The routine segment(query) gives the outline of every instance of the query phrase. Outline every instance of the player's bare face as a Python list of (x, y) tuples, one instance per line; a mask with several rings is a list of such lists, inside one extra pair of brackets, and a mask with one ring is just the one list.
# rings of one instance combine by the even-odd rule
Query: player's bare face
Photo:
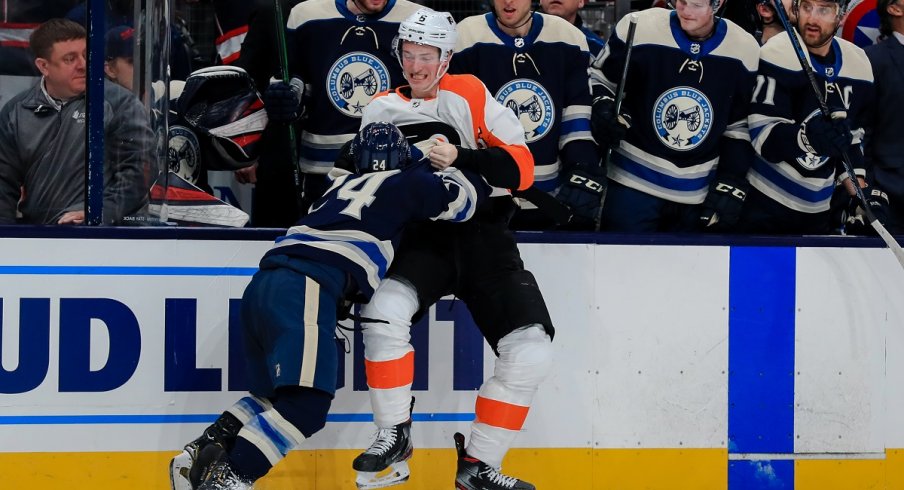
[[(769, 24), (776, 23), (779, 29), (782, 29), (780, 22), (776, 13), (774, 3), (770, 1), (767, 3), (757, 3), (756, 8), (757, 13), (762, 20), (764, 24)], [(786, 16), (793, 25), (796, 21), (796, 17), (794, 17), (791, 7), (791, 2), (788, 0), (784, 0), (783, 5)]]
[(682, 30), (692, 39), (704, 39), (710, 35), (713, 31), (715, 22), (713, 9), (709, 0), (677, 0), (675, 3), (677, 13)]
[(403, 73), (410, 86), (413, 98), (425, 98), (434, 97), (438, 89), (436, 84), (441, 65), (439, 49), (432, 46), (420, 45), (409, 42), (404, 42), (401, 51)]
[(44, 78), (47, 91), (51, 96), (62, 99), (68, 99), (84, 93), (86, 89), (86, 39), (77, 39), (54, 43), (48, 59), (38, 58), (35, 63)]
[(383, 11), (389, 0), (349, 0), (357, 9), (352, 8), (352, 5), (349, 6), (351, 10), (360, 10), (360, 13), (369, 15), (378, 13)]
[(514, 28), (522, 25), (526, 23), (531, 13), (531, 0), (495, 0), (494, 4), (497, 17), (504, 27)]
[(111, 80), (127, 89), (131, 91), (133, 87), (134, 69), (133, 58), (118, 57), (105, 62), (105, 73)]
[(797, 23), (798, 29), (804, 42), (811, 51), (820, 55), (826, 55), (830, 47), (830, 42), (838, 26), (840, 18), (839, 13), (839, 5), (833, 2), (802, 0), (798, 7), (798, 19)]
[(584, 0), (540, 0), (540, 4), (543, 11), (545, 13), (561, 17), (573, 23), (576, 17), (578, 10), (584, 6)]

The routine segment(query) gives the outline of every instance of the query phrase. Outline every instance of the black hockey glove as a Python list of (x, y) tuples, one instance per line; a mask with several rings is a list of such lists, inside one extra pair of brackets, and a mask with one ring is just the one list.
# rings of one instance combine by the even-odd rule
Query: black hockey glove
[(583, 163), (578, 163), (566, 176), (556, 198), (572, 210), (572, 217), (567, 227), (568, 229), (592, 230), (601, 208), (603, 193), (605, 189), (605, 177), (603, 170), (599, 164), (595, 165)]
[[(845, 233), (852, 235), (876, 235), (858, 198), (852, 196), (850, 210), (847, 215), (845, 226)], [(889, 199), (886, 193), (877, 188), (863, 190), (871, 212), (882, 225), (886, 223), (889, 212)]]
[(615, 101), (610, 97), (602, 96), (596, 98), (593, 103), (591, 113), (591, 128), (593, 137), (600, 146), (609, 147), (614, 147), (624, 138), (628, 130), (631, 126), (631, 117), (623, 111), (617, 115), (615, 111)]
[(802, 125), (800, 144), (801, 148), (806, 152), (822, 156), (835, 158), (839, 157), (848, 150), (852, 142), (851, 128), (844, 111), (833, 111), (831, 120), (818, 114), (813, 116)]
[(713, 229), (724, 229), (733, 227), (738, 222), (746, 196), (748, 187), (747, 183), (728, 178), (722, 178), (714, 181), (711, 185), (702, 206), (700, 218), (700, 224), (704, 229), (720, 225)]
[(299, 78), (292, 78), (289, 83), (284, 82), (280, 80), (271, 82), (263, 95), (263, 100), (269, 121), (284, 124), (293, 122), (300, 118), (304, 113), (305, 108), (302, 102), (302, 98), (304, 90), (304, 84)]
[(338, 157), (334, 164), (336, 168), (342, 169), (352, 173), (357, 173), (358, 171), (356, 162), (351, 150), (352, 144), (352, 140), (348, 140), (340, 149)]

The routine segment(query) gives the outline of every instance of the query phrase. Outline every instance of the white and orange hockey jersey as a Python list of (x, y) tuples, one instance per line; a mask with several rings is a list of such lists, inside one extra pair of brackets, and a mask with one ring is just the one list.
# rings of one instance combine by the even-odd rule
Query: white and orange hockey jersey
[[(378, 94), (365, 108), (361, 123), (362, 128), (371, 122), (386, 121), (395, 124), (414, 146), (414, 159), (423, 158), (436, 141), (443, 140), (467, 149), (500, 148), (510, 155), (516, 166), (519, 177), (517, 191), (530, 187), (534, 178), (534, 159), (526, 144), (522, 126), (511, 111), (497, 102), (480, 80), (471, 75), (447, 75), (440, 79), (437, 97), (426, 99), (410, 98), (410, 89), (406, 86)], [(510, 190), (494, 187), (492, 196), (507, 194)]]

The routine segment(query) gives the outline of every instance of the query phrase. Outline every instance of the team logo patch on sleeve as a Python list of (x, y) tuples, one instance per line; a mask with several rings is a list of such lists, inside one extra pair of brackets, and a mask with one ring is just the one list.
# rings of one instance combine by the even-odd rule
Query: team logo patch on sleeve
[(544, 137), (550, 130), (555, 120), (555, 108), (548, 91), (541, 85), (533, 80), (523, 79), (517, 79), (506, 84), (497, 92), (495, 99), (501, 104), (512, 110), (518, 118), (524, 128), (526, 142), (531, 143)]
[(712, 108), (709, 100), (702, 92), (690, 87), (677, 87), (668, 90), (661, 94), (655, 103), (652, 115), (654, 126), (661, 142), (669, 148), (679, 151), (686, 151), (694, 149), (702, 143), (710, 132), (713, 120)]
[(338, 59), (331, 67), (326, 82), (326, 89), (330, 99), (336, 108), (346, 115), (357, 118), (362, 118), (363, 109), (375, 94), (390, 89), (390, 83), (388, 70), (381, 60), (366, 52), (352, 52)]

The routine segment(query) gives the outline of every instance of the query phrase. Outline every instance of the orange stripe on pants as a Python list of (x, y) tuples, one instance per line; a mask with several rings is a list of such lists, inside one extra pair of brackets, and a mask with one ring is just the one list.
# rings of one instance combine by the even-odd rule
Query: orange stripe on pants
[(476, 422), (492, 426), (515, 431), (521, 430), (528, 413), (530, 407), (517, 405), (478, 396), (476, 404)]
[(383, 389), (390, 389), (412, 384), (414, 376), (414, 352), (409, 352), (401, 358), (384, 361), (370, 361), (365, 359), (365, 367), (367, 380), (367, 384), (370, 388)]

